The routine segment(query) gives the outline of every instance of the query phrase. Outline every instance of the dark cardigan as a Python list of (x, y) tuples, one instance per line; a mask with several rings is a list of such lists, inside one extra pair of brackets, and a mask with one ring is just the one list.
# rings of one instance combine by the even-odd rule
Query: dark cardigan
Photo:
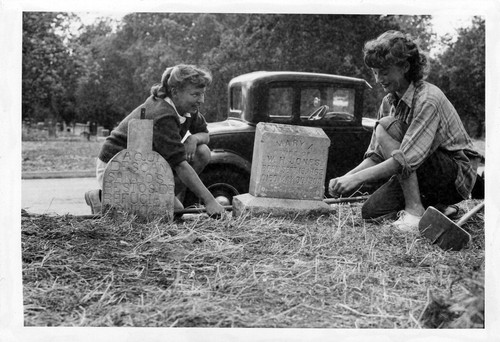
[(191, 114), (191, 118), (187, 117), (185, 122), (181, 124), (178, 116), (174, 108), (163, 99), (156, 97), (150, 96), (144, 103), (135, 109), (126, 117), (119, 124), (110, 134), (106, 139), (102, 147), (98, 156), (100, 160), (107, 163), (115, 155), (122, 150), (127, 148), (127, 138), (128, 124), (131, 119), (140, 119), (141, 108), (145, 108), (145, 119), (153, 120), (153, 150), (157, 152), (173, 167), (186, 159), (184, 146), (181, 140), (188, 131), (192, 134), (203, 132), (208, 132), (205, 119), (201, 113)]

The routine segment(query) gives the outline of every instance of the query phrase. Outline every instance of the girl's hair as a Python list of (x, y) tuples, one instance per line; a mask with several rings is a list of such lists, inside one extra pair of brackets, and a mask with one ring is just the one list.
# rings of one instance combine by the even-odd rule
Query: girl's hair
[(417, 81), (422, 79), (427, 67), (427, 58), (419, 49), (417, 43), (413, 41), (410, 36), (398, 31), (389, 30), (373, 40), (366, 42), (363, 50), (364, 54), (364, 61), (367, 66), (371, 68), (385, 68), (394, 65), (403, 67), (407, 61), (410, 66), (409, 70), (406, 74), (406, 78), (410, 81)]
[(171, 96), (171, 89), (175, 88), (182, 90), (186, 85), (191, 84), (197, 87), (202, 88), (209, 86), (212, 81), (212, 77), (209, 71), (200, 68), (193, 65), (180, 64), (173, 67), (167, 68), (162, 75), (161, 79), (161, 83), (152, 86), (151, 93), (154, 97), (165, 98)]

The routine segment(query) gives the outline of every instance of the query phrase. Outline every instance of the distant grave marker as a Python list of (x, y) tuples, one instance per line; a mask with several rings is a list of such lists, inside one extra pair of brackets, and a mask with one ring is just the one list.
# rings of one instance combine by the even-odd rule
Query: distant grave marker
[(233, 197), (233, 209), (237, 216), (248, 211), (255, 213), (269, 213), (278, 215), (291, 214), (327, 213), (332, 209), (323, 201), (324, 185), (330, 140), (323, 130), (319, 128), (268, 123), (259, 123), (257, 127), (254, 145), (249, 193)]
[(172, 171), (167, 161), (160, 155), (152, 150), (153, 132), (153, 121), (144, 119), (132, 119), (129, 123), (127, 149), (121, 151), (110, 160), (105, 170), (103, 182), (103, 206), (105, 210), (110, 208), (119, 209), (135, 215), (142, 219), (150, 221), (156, 218), (167, 216), (170, 220), (173, 216), (174, 204), (174, 179)]

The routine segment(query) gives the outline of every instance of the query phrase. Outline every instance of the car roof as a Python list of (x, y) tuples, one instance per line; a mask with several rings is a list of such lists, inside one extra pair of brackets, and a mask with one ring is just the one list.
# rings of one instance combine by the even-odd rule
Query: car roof
[(230, 81), (230, 85), (241, 83), (258, 83), (263, 82), (265, 83), (273, 81), (292, 81), (327, 82), (332, 82), (353, 83), (365, 86), (371, 88), (371, 85), (365, 79), (344, 76), (321, 73), (302, 72), (292, 71), (257, 71), (241, 75), (234, 78)]

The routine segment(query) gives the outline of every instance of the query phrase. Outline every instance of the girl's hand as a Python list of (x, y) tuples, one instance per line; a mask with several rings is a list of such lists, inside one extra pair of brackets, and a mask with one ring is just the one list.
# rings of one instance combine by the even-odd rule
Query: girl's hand
[(209, 202), (205, 204), (206, 213), (212, 218), (221, 218), (221, 217), (225, 212), (225, 208), (221, 205), (214, 199), (214, 200)]
[(191, 163), (194, 159), (198, 143), (197, 138), (192, 135), (187, 138), (186, 139), (184, 143), (186, 154), (186, 160)]

